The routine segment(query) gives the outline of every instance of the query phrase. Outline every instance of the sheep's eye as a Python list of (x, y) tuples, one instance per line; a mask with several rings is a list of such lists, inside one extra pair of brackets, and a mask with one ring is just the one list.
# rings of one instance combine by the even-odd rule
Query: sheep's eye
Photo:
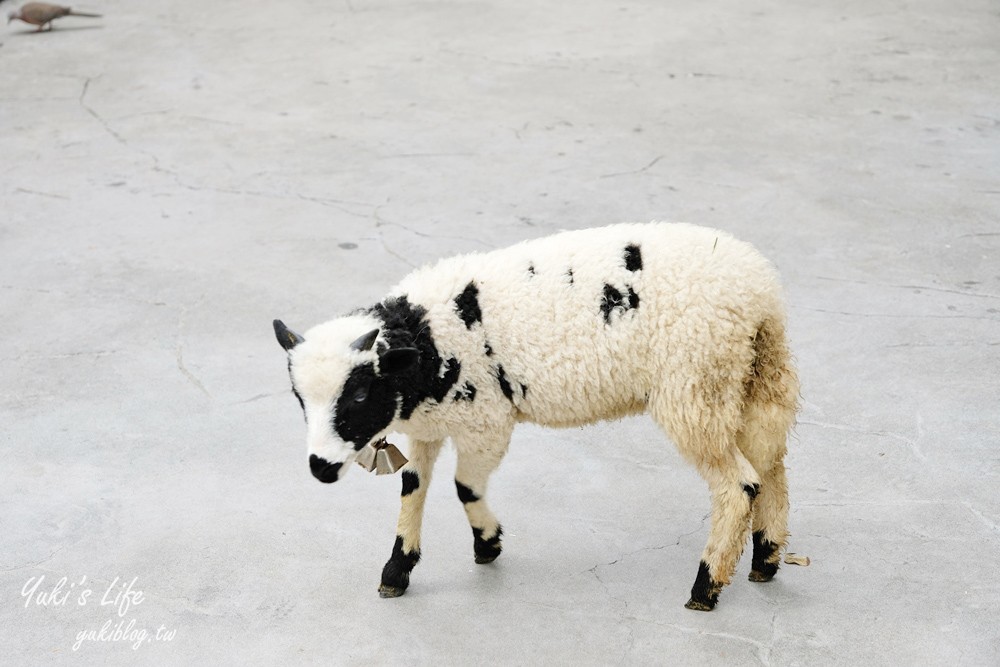
[(356, 403), (361, 403), (367, 400), (368, 394), (367, 389), (360, 389), (354, 394), (353, 401)]

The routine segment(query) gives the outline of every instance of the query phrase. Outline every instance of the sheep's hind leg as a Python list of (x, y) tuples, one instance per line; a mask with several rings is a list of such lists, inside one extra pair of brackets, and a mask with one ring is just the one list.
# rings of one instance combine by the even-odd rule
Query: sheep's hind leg
[(412, 441), (410, 449), (410, 461), (402, 468), (401, 508), (397, 526), (397, 535), (390, 559), (383, 568), (379, 593), (382, 598), (397, 597), (403, 595), (409, 585), (410, 573), (420, 559), (420, 537), (424, 506), (433, 466), (441, 448), (443, 441)]
[(762, 476), (761, 492), (754, 502), (752, 524), (753, 553), (749, 581), (766, 582), (771, 580), (778, 571), (781, 553), (787, 543), (788, 499), (786, 476), (783, 461), (779, 460), (769, 471)]
[(733, 447), (732, 454), (714, 465), (699, 466), (701, 474), (709, 484), (712, 496), (711, 527), (709, 537), (700, 562), (697, 576), (691, 592), (691, 596), (685, 607), (692, 610), (711, 611), (715, 606), (722, 587), (730, 582), (738, 561), (749, 536), (752, 505), (761, 488), (759, 476), (743, 455)]
[(506, 452), (509, 441), (509, 436), (487, 448), (479, 447), (465, 448), (462, 443), (457, 443), (458, 461), (455, 479), (457, 494), (462, 503), (473, 532), (475, 561), (479, 564), (490, 563), (498, 557), (502, 550), (501, 538), (502, 534), (502, 527), (489, 508), (485, 499), (489, 477), (498, 466)]

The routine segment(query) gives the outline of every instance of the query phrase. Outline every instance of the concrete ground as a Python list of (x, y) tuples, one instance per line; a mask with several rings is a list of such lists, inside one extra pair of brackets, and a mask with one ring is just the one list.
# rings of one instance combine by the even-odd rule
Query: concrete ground
[[(0, 334), (3, 380), (0, 384), (0, 620), (3, 664), (367, 664), (990, 665), (1000, 664), (1000, 428), (1000, 12), (988, 0), (873, 0), (826, 3), (646, 0), (320, 1), (90, 0), (76, 8), (104, 13), (104, 19), (63, 18), (49, 34), (14, 22), (0, 32)], [(399, 479), (353, 473), (332, 488), (309, 476), (302, 423), (270, 325), (275, 316), (300, 329), (377, 299), (409, 269), (444, 255), (501, 246), (561, 229), (649, 219), (687, 220), (725, 229), (758, 245), (782, 270), (803, 389), (801, 420), (790, 443), (791, 551), (811, 557), (810, 567), (785, 566), (769, 585), (747, 582), (748, 557), (710, 615), (683, 609), (708, 531), (706, 486), (645, 417), (565, 432), (522, 426), (491, 488), (492, 503), (506, 529), (505, 554), (489, 567), (473, 564), (471, 535), (450, 479), (455, 456), (444, 455), (428, 502), (423, 558), (403, 599), (379, 600), (375, 589), (394, 538)]]

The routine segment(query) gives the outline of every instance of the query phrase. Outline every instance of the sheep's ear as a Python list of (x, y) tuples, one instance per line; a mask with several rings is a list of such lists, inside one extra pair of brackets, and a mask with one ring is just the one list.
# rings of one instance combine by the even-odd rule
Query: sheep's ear
[(400, 348), (390, 349), (379, 355), (379, 370), (382, 375), (396, 375), (410, 370), (418, 364), (420, 358), (418, 350), (414, 348), (406, 347), (408, 348)]
[(364, 352), (369, 351), (372, 347), (379, 333), (379, 329), (377, 328), (363, 335), (350, 344), (350, 348), (357, 351)]
[(304, 340), (302, 336), (289, 329), (279, 320), (274, 320), (273, 325), (276, 337), (283, 349), (289, 351)]

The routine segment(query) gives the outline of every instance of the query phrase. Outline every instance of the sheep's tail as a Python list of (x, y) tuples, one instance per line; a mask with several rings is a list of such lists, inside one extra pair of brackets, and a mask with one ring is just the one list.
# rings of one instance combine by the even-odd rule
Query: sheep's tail
[(771, 404), (796, 413), (798, 408), (799, 386), (798, 377), (787, 341), (784, 322), (769, 317), (761, 323), (752, 341), (754, 356), (745, 384), (746, 400), (748, 404)]

